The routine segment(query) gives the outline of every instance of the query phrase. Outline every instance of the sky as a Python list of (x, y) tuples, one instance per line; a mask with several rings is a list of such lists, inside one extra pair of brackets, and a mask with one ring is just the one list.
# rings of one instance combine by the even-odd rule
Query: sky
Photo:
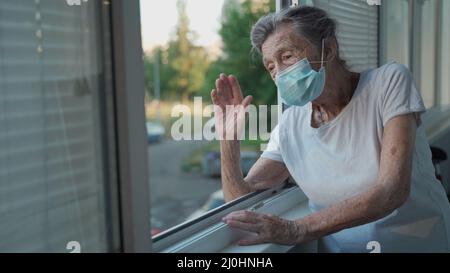
[[(177, 23), (178, 17), (176, 5), (177, 0), (140, 0), (141, 4), (141, 15), (143, 47), (145, 51), (151, 50), (154, 46), (166, 44), (174, 30)], [(220, 26), (220, 18), (222, 7), (224, 0), (186, 0), (187, 10), (190, 22), (190, 28), (198, 34), (197, 45), (214, 48), (220, 43), (220, 38), (217, 33)]]

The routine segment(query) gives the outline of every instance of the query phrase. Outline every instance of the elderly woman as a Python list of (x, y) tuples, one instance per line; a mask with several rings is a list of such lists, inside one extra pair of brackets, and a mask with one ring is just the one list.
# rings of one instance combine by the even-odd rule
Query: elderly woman
[[(450, 248), (450, 207), (442, 185), (436, 180), (429, 146), (419, 117), (426, 109), (410, 73), (403, 65), (392, 63), (360, 73), (350, 72), (339, 55), (339, 46), (336, 37), (336, 24), (322, 9), (300, 6), (262, 17), (253, 27), (251, 37), (254, 48), (262, 54), (264, 64), (275, 83), (283, 103), (291, 106), (280, 117), (278, 126), (274, 128), (267, 148), (244, 179), (240, 167), (240, 145), (238, 140), (221, 140), (222, 181), (225, 200), (229, 201), (250, 192), (271, 187), (284, 181), (291, 175), (308, 197), (312, 213), (301, 219), (290, 221), (276, 216), (240, 211), (229, 214), (223, 220), (231, 227), (252, 232), (256, 235), (240, 240), (242, 246), (269, 242), (288, 245), (294, 245), (318, 239), (320, 252), (367, 252), (367, 244), (371, 241), (379, 241), (382, 252), (448, 252)], [(214, 103), (222, 109), (227, 105), (248, 106), (252, 100), (250, 96), (243, 98), (237, 79), (233, 76), (221, 74), (211, 95)]]

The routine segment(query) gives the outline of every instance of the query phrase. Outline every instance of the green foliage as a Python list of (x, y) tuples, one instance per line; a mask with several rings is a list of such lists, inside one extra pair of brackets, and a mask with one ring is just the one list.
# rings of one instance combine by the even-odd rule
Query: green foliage
[(260, 17), (275, 10), (275, 0), (269, 0), (263, 1), (247, 0), (243, 1), (227, 0), (224, 5), (222, 19), (222, 25), (219, 32), (222, 38), (223, 44), (223, 54), (211, 66), (206, 77), (204, 96), (211, 91), (214, 86), (215, 80), (221, 72), (228, 74), (232, 74), (238, 77), (241, 86), (245, 95), (253, 95), (255, 104), (276, 104), (277, 98), (276, 89), (268, 73), (263, 66), (261, 56), (256, 53), (252, 53), (252, 49), (250, 39), (250, 32), (253, 25)]
[(155, 82), (154, 78), (155, 74), (155, 61), (159, 61), (160, 81), (160, 85), (161, 95), (163, 99), (167, 99), (175, 96), (175, 91), (171, 91), (169, 84), (175, 72), (168, 64), (167, 51), (160, 47), (157, 47), (151, 52), (145, 55), (144, 56), (145, 79), (146, 89), (149, 98), (153, 99), (155, 94)]
[(263, 66), (261, 56), (251, 51), (250, 33), (252, 25), (262, 16), (275, 10), (275, 0), (226, 0), (223, 7), (222, 24), (219, 32), (223, 43), (222, 54), (212, 64), (205, 49), (195, 45), (195, 34), (189, 28), (189, 20), (186, 13), (186, 8), (184, 0), (178, 0), (178, 23), (173, 38), (165, 48), (156, 48), (144, 57), (146, 76), (146, 85), (149, 97), (153, 98), (155, 91), (154, 73), (155, 61), (159, 61), (161, 96), (163, 100), (189, 100), (195, 95), (201, 95), (206, 99), (210, 99), (210, 91), (215, 87), (215, 80), (221, 72), (237, 76), (245, 95), (253, 95), (255, 104), (276, 104), (276, 89), (269, 75)]
[(151, 98), (153, 97), (155, 84), (154, 77), (155, 60), (158, 59), (159, 63), (161, 91), (161, 99), (189, 100), (194, 94), (199, 93), (204, 84), (204, 77), (209, 65), (208, 57), (205, 48), (194, 45), (195, 35), (189, 28), (189, 20), (186, 11), (186, 5), (183, 0), (179, 0), (177, 3), (179, 18), (175, 33), (175, 37), (169, 42), (166, 49), (158, 48), (154, 49), (149, 55), (144, 57), (144, 61), (146, 72), (146, 86)]

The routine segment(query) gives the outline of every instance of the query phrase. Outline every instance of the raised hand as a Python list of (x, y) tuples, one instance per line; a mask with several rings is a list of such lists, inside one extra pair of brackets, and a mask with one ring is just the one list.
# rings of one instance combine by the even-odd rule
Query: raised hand
[(252, 102), (252, 96), (248, 96), (244, 98), (237, 79), (231, 75), (228, 76), (222, 73), (216, 81), (216, 88), (212, 90), (211, 97), (214, 104), (214, 108), (216, 123), (216, 132), (219, 140), (242, 140), (245, 127), (246, 115), (245, 115), (247, 106)]

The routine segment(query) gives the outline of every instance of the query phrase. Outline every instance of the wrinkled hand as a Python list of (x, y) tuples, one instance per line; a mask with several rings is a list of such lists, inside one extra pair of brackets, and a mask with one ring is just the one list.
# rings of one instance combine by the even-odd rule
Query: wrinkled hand
[(246, 109), (252, 100), (252, 96), (243, 97), (241, 89), (237, 79), (233, 75), (228, 76), (222, 73), (216, 81), (216, 89), (213, 89), (211, 93), (211, 97), (214, 104), (214, 108), (216, 123), (216, 131), (219, 140), (241, 140), (243, 136), (242, 133), (244, 130), (246, 118)]
[(273, 243), (285, 245), (295, 245), (305, 240), (306, 229), (296, 222), (284, 219), (277, 216), (263, 214), (247, 211), (237, 211), (231, 213), (223, 218), (223, 221), (231, 227), (254, 233), (256, 235), (240, 240), (239, 245), (243, 246), (267, 243)]

